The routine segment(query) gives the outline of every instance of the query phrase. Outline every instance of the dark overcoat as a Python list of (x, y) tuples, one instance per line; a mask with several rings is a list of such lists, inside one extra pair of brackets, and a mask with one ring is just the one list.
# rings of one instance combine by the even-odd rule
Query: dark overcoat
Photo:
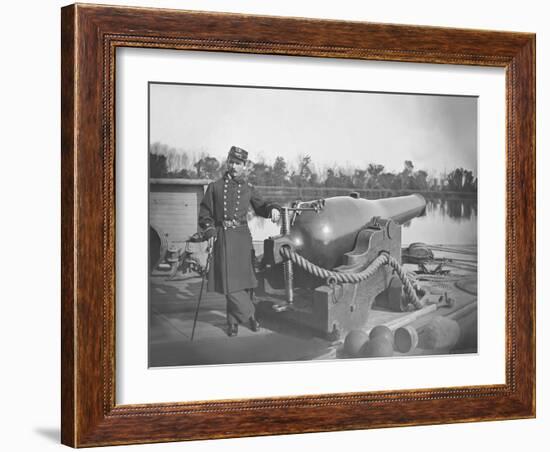
[[(250, 206), (257, 215), (268, 218), (273, 208), (278, 208), (278, 204), (266, 202), (251, 184), (242, 179), (234, 179), (227, 172), (222, 178), (209, 184), (200, 205), (199, 214), (199, 226), (204, 230), (214, 227), (217, 229), (217, 239), (214, 246), (213, 261), (210, 267), (208, 278), (208, 291), (213, 291), (223, 294), (235, 292), (257, 286), (253, 263), (254, 254), (251, 235), (247, 221), (247, 213)], [(234, 222), (230, 227), (227, 222)]]

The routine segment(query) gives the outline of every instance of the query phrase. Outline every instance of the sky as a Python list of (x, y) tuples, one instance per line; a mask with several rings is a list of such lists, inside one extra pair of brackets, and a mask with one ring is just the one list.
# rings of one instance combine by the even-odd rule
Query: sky
[(152, 83), (150, 87), (150, 143), (160, 142), (174, 148), (197, 154), (204, 152), (223, 160), (232, 144), (247, 149), (251, 160), (272, 163), (276, 156), (282, 156), (291, 164), (295, 164), (301, 155), (310, 155), (314, 163), (322, 170), (332, 166), (363, 169), (370, 163), (383, 164), (387, 171), (401, 171), (404, 160), (412, 160), (415, 169), (422, 169), (435, 176), (462, 166), (477, 175), (477, 98), (473, 97), (284, 89)]

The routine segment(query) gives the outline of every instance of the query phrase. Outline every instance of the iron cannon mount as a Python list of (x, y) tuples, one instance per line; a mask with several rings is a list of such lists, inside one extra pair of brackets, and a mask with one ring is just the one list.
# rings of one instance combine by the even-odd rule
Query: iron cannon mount
[(298, 201), (283, 209), (280, 235), (264, 240), (264, 253), (260, 270), (258, 274), (259, 285), (256, 293), (261, 302), (263, 315), (279, 319), (313, 331), (317, 335), (332, 341), (338, 340), (351, 330), (364, 327), (368, 320), (373, 305), (393, 311), (406, 311), (421, 308), (416, 290), (401, 267), (401, 224), (424, 213), (425, 200), (419, 195), (373, 200), (360, 199), (356, 193), (348, 195), (305, 202)]

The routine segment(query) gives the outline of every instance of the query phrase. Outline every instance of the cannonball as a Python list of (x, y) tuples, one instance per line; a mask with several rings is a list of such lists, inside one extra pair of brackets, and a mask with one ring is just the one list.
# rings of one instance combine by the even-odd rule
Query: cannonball
[(362, 348), (369, 338), (365, 332), (361, 330), (351, 330), (347, 335), (344, 342), (344, 350), (348, 356), (357, 356)]
[(369, 335), (369, 339), (373, 339), (377, 337), (384, 337), (385, 339), (393, 344), (394, 337), (392, 331), (387, 326), (381, 325), (377, 325), (379, 326), (376, 326), (371, 330)]
[(361, 357), (388, 357), (393, 355), (393, 341), (388, 340), (387, 337), (382, 336), (378, 336), (374, 338), (369, 340), (363, 347), (360, 352)]

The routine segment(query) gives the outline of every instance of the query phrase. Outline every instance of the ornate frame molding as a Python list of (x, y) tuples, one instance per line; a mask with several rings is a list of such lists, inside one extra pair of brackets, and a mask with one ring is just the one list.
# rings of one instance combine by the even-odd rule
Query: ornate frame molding
[[(75, 447), (338, 430), (534, 417), (535, 413), (535, 36), (531, 34), (288, 18), (85, 5), (77, 4), (62, 8), (62, 422), (62, 443)], [(115, 68), (117, 47), (137, 47), (306, 56), (502, 67), (506, 69), (507, 139), (506, 152), (506, 384), (500, 385), (235, 400), (121, 406), (115, 404), (115, 170)]]

